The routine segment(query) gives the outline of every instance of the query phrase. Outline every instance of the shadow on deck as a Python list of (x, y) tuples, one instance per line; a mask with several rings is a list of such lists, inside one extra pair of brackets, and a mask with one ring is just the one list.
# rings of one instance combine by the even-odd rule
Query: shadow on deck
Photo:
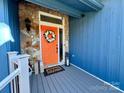
[(65, 71), (60, 72), (46, 77), (42, 74), (36, 75), (33, 74), (31, 77), (31, 83), (30, 81), (31, 87), (31, 93), (123, 93), (115, 89), (108, 85), (107, 85), (93, 77), (86, 73), (72, 66), (69, 67), (64, 67), (65, 69)]

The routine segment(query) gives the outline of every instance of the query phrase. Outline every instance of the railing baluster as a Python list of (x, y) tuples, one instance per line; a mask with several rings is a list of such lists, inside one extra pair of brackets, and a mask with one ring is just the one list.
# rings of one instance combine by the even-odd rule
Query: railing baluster
[(18, 75), (19, 75), (19, 69), (16, 69), (16, 70), (3, 80), (0, 82), (0, 91), (7, 85)]

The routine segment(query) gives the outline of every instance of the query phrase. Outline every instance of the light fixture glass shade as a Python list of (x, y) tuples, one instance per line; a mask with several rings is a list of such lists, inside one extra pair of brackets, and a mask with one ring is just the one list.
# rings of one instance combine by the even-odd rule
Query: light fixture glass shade
[(9, 41), (15, 42), (14, 41), (14, 40), (11, 34), (11, 32), (10, 28), (7, 24), (3, 23), (0, 23), (0, 46)]

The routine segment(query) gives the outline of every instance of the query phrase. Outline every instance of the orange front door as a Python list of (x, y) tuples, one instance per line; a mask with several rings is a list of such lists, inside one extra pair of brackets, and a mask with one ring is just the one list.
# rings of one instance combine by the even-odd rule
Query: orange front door
[(45, 67), (52, 65), (58, 64), (58, 28), (56, 27), (51, 26), (41, 25), (41, 40), (42, 54), (42, 60)]

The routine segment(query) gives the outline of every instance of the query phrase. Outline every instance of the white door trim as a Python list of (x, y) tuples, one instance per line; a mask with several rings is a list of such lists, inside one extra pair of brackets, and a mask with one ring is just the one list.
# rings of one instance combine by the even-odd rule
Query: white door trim
[[(58, 29), (58, 64), (47, 66), (50, 67), (58, 65), (62, 65), (65, 64), (65, 31), (64, 27), (65, 23), (64, 25), (65, 22), (64, 21), (65, 19), (59, 16), (56, 16), (45, 12), (39, 11), (39, 30), (40, 44), (40, 58), (42, 63), (42, 47), (41, 34), (41, 25), (52, 26), (57, 27)], [(40, 20), (40, 15), (43, 15), (55, 18), (60, 19), (61, 19), (63, 23), (62, 24), (62, 25), (57, 24), (43, 21)], [(63, 29), (63, 58), (62, 62), (59, 62), (60, 58), (60, 54), (59, 53), (60, 49), (59, 42), (59, 28), (61, 28)]]

